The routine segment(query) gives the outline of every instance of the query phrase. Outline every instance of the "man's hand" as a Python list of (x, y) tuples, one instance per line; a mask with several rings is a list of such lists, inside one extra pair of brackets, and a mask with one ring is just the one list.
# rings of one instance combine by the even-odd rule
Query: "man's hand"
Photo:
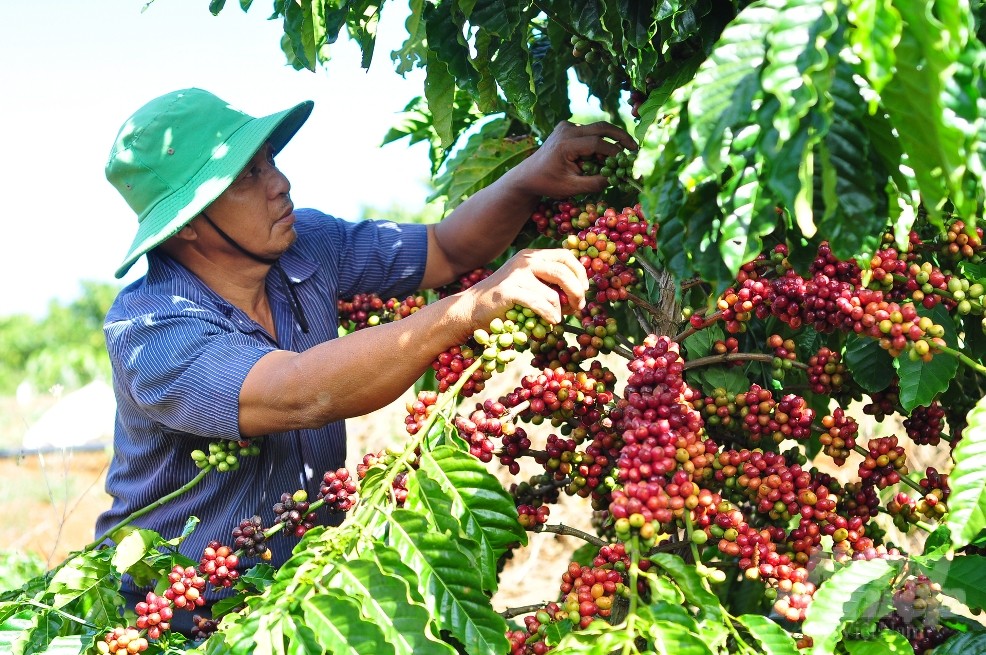
[(527, 194), (557, 198), (602, 191), (607, 185), (606, 178), (600, 175), (584, 176), (578, 160), (599, 154), (605, 157), (616, 155), (625, 149), (637, 150), (637, 144), (626, 131), (609, 123), (599, 122), (587, 125), (576, 125), (567, 121), (559, 123), (542, 145), (535, 153), (504, 176), (506, 182)]
[[(584, 306), (586, 293), (589, 284), (585, 269), (572, 253), (563, 249), (528, 250), (519, 252), (493, 274), (464, 293), (472, 295), (474, 327), (485, 327), (493, 318), (500, 317), (516, 304), (529, 308), (553, 325), (562, 321), (563, 315), (576, 312)], [(562, 306), (559, 294), (560, 289), (567, 297), (569, 306)]]

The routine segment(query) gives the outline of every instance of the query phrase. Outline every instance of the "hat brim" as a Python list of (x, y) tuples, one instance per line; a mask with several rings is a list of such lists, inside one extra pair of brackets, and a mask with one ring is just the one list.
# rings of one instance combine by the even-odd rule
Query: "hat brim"
[(122, 278), (140, 257), (177, 233), (228, 188), (261, 147), (269, 141), (275, 154), (281, 150), (307, 120), (313, 108), (313, 102), (305, 101), (287, 110), (251, 120), (235, 131), (223, 144), (206, 164), (183, 186), (154, 206), (139, 224), (137, 233), (125, 258), (115, 273), (116, 278)]

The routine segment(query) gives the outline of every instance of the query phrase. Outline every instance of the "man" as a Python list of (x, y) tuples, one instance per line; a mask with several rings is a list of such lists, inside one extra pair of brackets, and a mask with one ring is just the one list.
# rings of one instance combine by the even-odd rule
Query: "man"
[[(522, 251), (482, 283), (424, 308), (399, 321), (337, 338), (337, 299), (370, 291), (388, 298), (445, 284), (495, 258), (508, 247), (542, 195), (561, 197), (602, 190), (604, 178), (582, 176), (576, 160), (598, 153), (607, 156), (636, 145), (625, 131), (604, 123), (585, 126), (562, 123), (530, 158), (469, 199), (439, 224), (427, 226), (375, 222), (349, 223), (313, 210), (294, 211), (288, 182), (273, 159), (311, 114), (310, 101), (261, 119), (244, 114), (206, 91), (186, 88), (152, 100), (124, 123), (110, 155), (105, 174), (138, 215), (138, 233), (116, 276), (121, 277), (140, 256), (147, 255), (148, 274), (121, 291), (105, 322), (118, 406), (114, 454), (106, 484), (114, 505), (97, 520), (98, 535), (186, 483), (198, 473), (190, 453), (216, 439), (234, 440), (264, 436), (258, 456), (243, 459), (235, 472), (209, 474), (191, 491), (145, 513), (133, 523), (174, 538), (191, 515), (201, 522), (180, 550), (197, 561), (210, 539), (230, 543), (230, 531), (243, 519), (258, 513), (268, 527), (281, 492), (303, 489), (314, 499), (323, 473), (345, 465), (344, 419), (382, 408), (407, 390), (440, 352), (460, 343), (518, 302), (554, 323), (583, 304), (588, 284), (584, 268), (568, 251), (560, 250)], [(281, 537), (271, 543), (274, 566), (284, 562), (297, 540)], [(563, 290), (573, 305), (562, 308), (552, 284)], [(125, 591), (140, 601), (143, 595), (128, 581)]]

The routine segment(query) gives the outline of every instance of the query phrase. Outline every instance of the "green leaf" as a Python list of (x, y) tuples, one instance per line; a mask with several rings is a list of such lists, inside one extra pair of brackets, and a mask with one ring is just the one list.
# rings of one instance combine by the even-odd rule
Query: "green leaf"
[(833, 13), (833, 3), (810, 0), (798, 2), (783, 1), (777, 2), (765, 2), (764, 5), (775, 5), (780, 9), (766, 36), (768, 46), (761, 78), (763, 89), (778, 99), (778, 110), (774, 116), (773, 127), (778, 133), (780, 141), (786, 141), (798, 130), (801, 120), (819, 102), (819, 95), (828, 89), (819, 73), (834, 65), (824, 46), (836, 30), (837, 22)]
[(440, 140), (443, 148), (449, 148), (455, 139), (452, 130), (453, 101), (455, 86), (455, 79), (450, 73), (446, 65), (439, 61), (435, 53), (429, 49), (427, 59), (427, 65), (425, 83), (425, 95), (432, 118), (432, 126)]
[(738, 617), (739, 621), (756, 641), (760, 651), (767, 655), (799, 655), (796, 643), (790, 633), (771, 620), (761, 615), (746, 614)]
[(457, 87), (469, 90), (474, 96), (477, 72), (470, 60), (470, 49), (463, 35), (466, 25), (464, 17), (453, 2), (442, 2), (437, 5), (426, 3), (424, 11), (426, 26), (426, 34), (429, 50), (444, 64), (455, 81)]
[(717, 197), (723, 216), (720, 226), (719, 251), (723, 261), (730, 271), (738, 271), (742, 265), (751, 260), (762, 250), (762, 237), (773, 231), (777, 220), (773, 205), (767, 206), (762, 202), (759, 166), (747, 165), (744, 157), (735, 157), (737, 164), (732, 175)]
[[(895, 127), (932, 222), (940, 227), (942, 223), (940, 212), (948, 199), (958, 206), (960, 215), (971, 217), (975, 212), (965, 205), (970, 201), (964, 194), (961, 179), (975, 150), (978, 130), (966, 122), (967, 105), (975, 106), (975, 97), (964, 97), (971, 91), (954, 82), (963, 36), (946, 28), (947, 24), (923, 5), (919, 6), (912, 2), (896, 0), (892, 4), (900, 13), (903, 20), (900, 38), (895, 49), (895, 75), (883, 90), (883, 106)], [(971, 90), (978, 96), (982, 91)]]
[(506, 623), (492, 608), (488, 598), (481, 590), (482, 580), (470, 554), (460, 548), (455, 540), (447, 535), (430, 530), (427, 521), (421, 516), (404, 509), (394, 510), (389, 523), (387, 538), (390, 545), (400, 553), (402, 558), (420, 577), (419, 585), (427, 603), (438, 618), (442, 629), (450, 631), (470, 652), (506, 652), (508, 645), (505, 635)]
[(900, 37), (902, 26), (900, 14), (893, 7), (893, 0), (850, 0), (848, 17), (852, 26), (848, 35), (854, 53), (860, 58), (862, 70), (874, 91), (880, 93), (892, 77), (895, 63), (894, 49)]
[(41, 610), (35, 612), (30, 618), (28, 623), (14, 639), (11, 645), (11, 653), (18, 655), (32, 653), (45, 653), (58, 634), (64, 621), (59, 613), (49, 610)]
[(880, 347), (878, 341), (872, 338), (860, 336), (853, 333), (847, 336), (844, 355), (844, 361), (854, 380), (864, 389), (870, 393), (885, 390), (891, 383), (895, 374), (893, 359), (888, 352)]
[(664, 570), (674, 581), (684, 594), (688, 602), (697, 607), (706, 619), (706, 625), (712, 624), (722, 627), (725, 620), (719, 599), (705, 587), (704, 579), (697, 573), (694, 566), (687, 565), (681, 557), (668, 553), (659, 553), (652, 555), (649, 559)]
[(424, 5), (424, 0), (408, 0), (409, 12), (404, 24), (407, 36), (400, 49), (391, 52), (391, 58), (395, 63), (395, 71), (402, 75), (410, 71), (417, 66), (424, 66), (427, 61), (426, 27), (423, 19)]
[(933, 651), (933, 655), (966, 655), (977, 654), (986, 652), (986, 633), (982, 632), (971, 632), (967, 633), (960, 633), (947, 641)]
[(868, 561), (854, 561), (837, 571), (827, 580), (821, 584), (815, 594), (814, 600), (807, 610), (803, 628), (803, 633), (813, 638), (814, 646), (811, 655), (833, 655), (835, 647), (841, 637), (843, 628), (874, 610), (874, 605), (880, 602), (889, 602), (889, 584), (901, 567), (901, 562), (877, 559)]
[(951, 491), (948, 503), (949, 509), (947, 524), (951, 531), (953, 547), (960, 548), (970, 542), (982, 530), (986, 527), (986, 396), (978, 401), (967, 417), (968, 423), (957, 445), (953, 448), (952, 455), (954, 465), (949, 475), (949, 483)]
[(118, 543), (111, 561), (117, 572), (122, 574), (130, 569), (135, 564), (141, 560), (147, 552), (155, 547), (161, 540), (160, 535), (155, 531), (138, 529), (132, 531)]
[(771, 27), (780, 17), (776, 8), (763, 4), (753, 4), (740, 13), (726, 28), (711, 55), (699, 68), (693, 80), (687, 107), (691, 122), (690, 130), (692, 139), (705, 158), (711, 171), (717, 174), (721, 169), (720, 154), (726, 132), (735, 126), (748, 123), (753, 112), (753, 100), (761, 91), (759, 72), (766, 56), (766, 37)]
[[(431, 479), (419, 470), (408, 476), (408, 493), (405, 508), (426, 517), (432, 529), (455, 540), (460, 548), (470, 553), (477, 567), (477, 571), (482, 579), (482, 588), (486, 591), (495, 591), (497, 574), (495, 563), (492, 553), (478, 542), (468, 537), (453, 510), (453, 499), (444, 492), (439, 483)], [(489, 564), (492, 560), (493, 566)]]
[(571, 632), (563, 637), (551, 652), (554, 655), (607, 655), (625, 648), (633, 647), (637, 634), (620, 626), (613, 626), (603, 621), (596, 621), (584, 629)]
[(975, 555), (957, 555), (951, 559), (940, 559), (927, 565), (921, 562), (921, 568), (931, 580), (941, 585), (943, 594), (960, 602), (969, 607), (986, 607), (986, 557)]
[(740, 368), (731, 366), (713, 366), (709, 367), (704, 367), (703, 378), (705, 384), (703, 388), (707, 393), (717, 388), (721, 388), (733, 395), (743, 392), (748, 391), (750, 387), (750, 381)]
[(465, 14), (471, 25), (484, 28), (491, 33), (506, 41), (512, 38), (516, 33), (521, 32), (526, 25), (522, 20), (520, 5), (517, 0), (474, 0), (475, 3), (471, 11)]
[(492, 592), (496, 590), (497, 560), (513, 545), (519, 543), (523, 545), (527, 543), (527, 534), (518, 521), (516, 508), (512, 498), (497, 478), (488, 472), (477, 459), (444, 445), (430, 453), (426, 452), (421, 454), (419, 475), (424, 472), (437, 482), (452, 501), (451, 513), (458, 520), (467, 537), (478, 543), (477, 561), (486, 581), (483, 587)]
[(914, 651), (904, 634), (891, 630), (883, 630), (875, 635), (872, 639), (860, 640), (846, 640), (844, 644), (849, 655), (914, 655)]
[(444, 195), (447, 199), (446, 210), (454, 208), (468, 197), (497, 180), (501, 175), (527, 157), (537, 149), (537, 145), (532, 138), (506, 139), (506, 132), (510, 122), (502, 118), (484, 125), (478, 133), (471, 136), (464, 147), (452, 158), (446, 162), (445, 171), (435, 181), (436, 189), (429, 201)]
[(327, 651), (336, 655), (379, 655), (395, 653), (393, 647), (387, 642), (381, 629), (374, 623), (364, 620), (360, 612), (360, 606), (355, 600), (342, 592), (334, 589), (323, 589), (317, 596), (301, 601), (301, 608), (305, 622), (314, 633), (316, 639)]
[(290, 613), (282, 614), (281, 628), (286, 642), (286, 655), (313, 655), (322, 653), (324, 649), (320, 644), (313, 629), (308, 626), (305, 616), (296, 605)]
[(947, 525), (939, 525), (932, 534), (929, 535), (924, 544), (923, 551), (921, 557), (926, 558), (942, 558), (951, 548), (951, 532)]
[[(426, 608), (419, 602), (410, 602), (408, 582), (383, 570), (375, 557), (379, 555), (378, 551), (391, 549), (376, 544), (371, 552), (365, 553), (363, 558), (339, 563), (334, 576), (323, 582), (325, 586), (338, 590), (350, 597), (358, 599), (363, 617), (379, 627), (397, 655), (408, 654), (438, 655), (443, 654), (454, 655), (455, 651), (449, 645), (432, 638), (426, 631), (432, 621)], [(394, 551), (390, 552), (399, 560), (399, 556)]]
[(660, 653), (674, 653), (674, 655), (712, 655), (713, 652), (700, 636), (690, 631), (682, 624), (663, 620), (656, 620), (647, 625), (647, 633), (652, 641), (655, 650)]
[(722, 328), (717, 322), (708, 327), (697, 331), (685, 338), (682, 343), (687, 354), (687, 360), (692, 360), (711, 355), (713, 354), (713, 346), (716, 341), (725, 340), (725, 335)]
[(831, 244), (834, 255), (840, 259), (847, 260), (866, 252), (872, 252), (878, 247), (887, 216), (878, 212), (874, 194), (877, 184), (870, 158), (870, 146), (868, 136), (857, 120), (866, 113), (866, 105), (853, 79), (854, 72), (847, 64), (838, 63), (829, 95), (834, 102), (829, 130), (824, 139), (822, 163), (823, 168), (831, 167), (834, 178), (832, 202), (826, 201), (826, 214), (817, 222), (819, 231)]
[(497, 83), (503, 91), (508, 102), (515, 107), (520, 118), (525, 122), (530, 123), (534, 121), (533, 109), (537, 99), (535, 91), (530, 55), (525, 34), (519, 31), (510, 40), (503, 42), (490, 62), (490, 69)]
[(101, 586), (118, 588), (119, 577), (113, 569), (107, 556), (97, 551), (77, 555), (57, 572), (50, 582), (48, 591), (54, 594), (52, 605), (57, 608), (61, 608), (81, 597), (97, 589)]
[[(900, 403), (907, 413), (917, 406), (928, 406), (938, 394), (946, 390), (954, 377), (959, 365), (958, 359), (949, 354), (943, 353), (936, 354), (929, 363), (919, 360), (912, 360), (905, 351), (894, 360), (900, 382)], [(944, 338), (947, 345), (954, 348), (957, 342), (954, 323), (944, 306), (939, 305), (928, 311), (922, 306), (918, 306), (918, 315), (928, 316), (944, 328), (945, 333)]]

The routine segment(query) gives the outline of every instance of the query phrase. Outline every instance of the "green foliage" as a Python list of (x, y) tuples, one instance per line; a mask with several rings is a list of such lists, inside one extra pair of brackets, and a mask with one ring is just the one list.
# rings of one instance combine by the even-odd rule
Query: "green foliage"
[(97, 378), (108, 380), (111, 374), (102, 331), (104, 318), (118, 290), (115, 285), (90, 281), (82, 282), (82, 296), (69, 302), (52, 301), (45, 316), (37, 319), (24, 315), (0, 316), (0, 394), (11, 394), (21, 382), (28, 381), (36, 390), (46, 390), (58, 383), (69, 389), (80, 387)]
[(986, 527), (986, 398), (982, 398), (968, 416), (968, 424), (963, 433), (963, 437), (953, 451), (953, 459), (955, 463), (951, 476), (952, 496), (950, 500), (951, 508), (949, 523), (953, 544), (956, 548), (966, 545)]
[(45, 568), (44, 562), (37, 556), (32, 553), (27, 553), (11, 550), (2, 550), (0, 554), (0, 580), (2, 580), (2, 589), (11, 590), (19, 588), (29, 580), (43, 573)]

